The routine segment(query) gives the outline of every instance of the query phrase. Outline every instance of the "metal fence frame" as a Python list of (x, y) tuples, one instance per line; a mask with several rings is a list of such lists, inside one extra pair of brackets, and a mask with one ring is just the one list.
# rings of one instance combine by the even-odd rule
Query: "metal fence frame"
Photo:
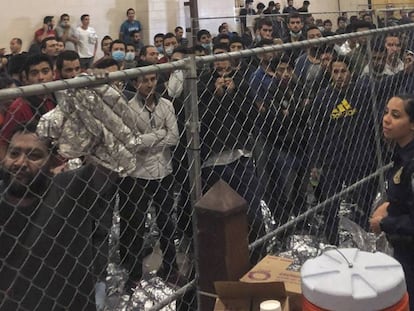
[[(0, 100), (15, 98), (19, 96), (26, 96), (43, 94), (70, 88), (78, 88), (102, 84), (114, 81), (135, 78), (150, 73), (182, 69), (185, 73), (185, 80), (184, 89), (185, 95), (186, 133), (189, 144), (188, 154), (189, 160), (189, 174), (191, 186), (191, 196), (192, 206), (199, 200), (202, 194), (201, 187), (201, 172), (199, 124), (198, 108), (197, 77), (196, 67), (198, 63), (209, 63), (219, 60), (224, 60), (251, 56), (269, 52), (274, 52), (294, 48), (300, 48), (304, 49), (312, 45), (320, 45), (326, 43), (331, 43), (364, 36), (368, 36), (369, 40), (373, 36), (393, 32), (414, 31), (414, 23), (410, 24), (341, 35), (287, 44), (271, 46), (215, 55), (196, 57), (192, 55), (182, 60), (176, 62), (131, 69), (110, 73), (103, 78), (98, 78), (92, 75), (87, 75), (73, 79), (63, 80), (40, 84), (0, 90)], [(378, 170), (355, 184), (316, 206), (261, 238), (250, 245), (250, 249), (256, 248), (312, 214), (317, 212), (331, 202), (371, 179), (379, 176), (384, 181), (384, 173), (391, 165), (385, 165), (379, 156)], [(177, 291), (174, 295), (154, 306), (149, 310), (159, 310), (197, 286), (197, 278)], [(193, 212), (193, 225), (196, 229), (197, 223)], [(195, 256), (197, 263), (197, 241), (195, 241)], [(378, 148), (379, 135), (376, 139)], [(368, 51), (368, 58), (372, 53)]]
[[(336, 17), (342, 16), (342, 13), (348, 13), (348, 18), (351, 13), (359, 14), (359, 12), (363, 11), (372, 15), (373, 19), (373, 24), (378, 25), (379, 18), (383, 15), (388, 11), (409, 10), (414, 10), (414, 6), (404, 6), (393, 8), (373, 8), (369, 5), (365, 5), (366, 7), (359, 10), (342, 10), (338, 11), (316, 12), (298, 12), (300, 15), (305, 16), (311, 15), (315, 18), (321, 16), (325, 19), (331, 17), (333, 25), (336, 25)], [(229, 15), (224, 16), (200, 17), (190, 19), (192, 27), (191, 29), (192, 37), (195, 38), (198, 31), (203, 28), (199, 26), (204, 21), (209, 21), (218, 20), (218, 25), (225, 21), (232, 21), (237, 27), (237, 31), (240, 31), (241, 25), (240, 18), (245, 18), (249, 15), (244, 16), (236, 15), (233, 16)], [(277, 16), (284, 16), (286, 19), (289, 14), (285, 13), (279, 13), (281, 14), (251, 15), (257, 18), (274, 18)]]

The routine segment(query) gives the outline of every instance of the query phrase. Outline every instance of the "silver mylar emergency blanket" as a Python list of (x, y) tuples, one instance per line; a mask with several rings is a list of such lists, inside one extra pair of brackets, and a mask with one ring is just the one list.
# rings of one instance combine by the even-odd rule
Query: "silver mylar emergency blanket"
[(143, 147), (135, 122), (133, 110), (129, 107), (127, 99), (116, 89), (110, 85), (106, 84), (87, 88), (70, 89), (56, 93), (57, 101), (57, 107), (40, 118), (37, 131), (40, 136), (51, 138), (59, 148), (59, 153), (66, 158), (72, 158), (87, 156), (90, 160), (122, 175), (126, 175), (136, 169), (136, 155)]

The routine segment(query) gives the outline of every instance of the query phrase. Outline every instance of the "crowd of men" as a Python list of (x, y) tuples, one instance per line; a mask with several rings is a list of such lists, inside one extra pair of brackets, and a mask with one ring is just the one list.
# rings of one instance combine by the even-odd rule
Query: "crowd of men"
[[(55, 144), (35, 133), (37, 122), (59, 104), (57, 94), (21, 97), (1, 103), (0, 155), (4, 170), (0, 216), (1, 261), (0, 276), (0, 310), (27, 308), (33, 310), (87, 310), (94, 308), (94, 282), (105, 280), (108, 257), (108, 240), (114, 205), (118, 201), (121, 219), (120, 249), (121, 263), (128, 273), (125, 289), (129, 294), (138, 286), (143, 274), (142, 266), (146, 217), (151, 204), (155, 208), (163, 260), (156, 274), (169, 283), (183, 285), (186, 281), (177, 264), (175, 238), (192, 237), (190, 190), (188, 171), (184, 78), (183, 70), (146, 75), (134, 79), (111, 84), (129, 104), (142, 146), (136, 154), (137, 168), (125, 178), (88, 162), (86, 155), (81, 169), (61, 173), (66, 160), (58, 156)], [(203, 192), (207, 191), (219, 179), (223, 179), (248, 202), (249, 241), (253, 241), (266, 234), (261, 206), (266, 203), (277, 225), (282, 225), (308, 208), (307, 189), (310, 174), (319, 181), (314, 185), (318, 201), (322, 201), (373, 172), (379, 163), (375, 131), (385, 100), (397, 92), (414, 93), (414, 28), (406, 31), (384, 33), (370, 40), (365, 36), (304, 48), (289, 48), (282, 51), (260, 53), (256, 56), (217, 60), (212, 65), (198, 64), (198, 85)], [(10, 40), (10, 53), (2, 57), (0, 89), (50, 82), (56, 79), (72, 79), (87, 69), (104, 70), (108, 72), (181, 60), (192, 53), (198, 56), (239, 51), (247, 48), (264, 47), (374, 29), (372, 16), (365, 12), (351, 21), (341, 14), (334, 33), (330, 19), (318, 26), (308, 11), (309, 0), (297, 11), (290, 0), (280, 16), (280, 4), (270, 1), (267, 8), (263, 5), (251, 28), (242, 17), (240, 33), (231, 31), (227, 23), (220, 24), (214, 39), (209, 30), (203, 29), (197, 32), (197, 41), (191, 48), (180, 26), (167, 33), (154, 35), (153, 44), (144, 45), (141, 39), (142, 25), (135, 18), (134, 8), (127, 9), (127, 18), (120, 28), (119, 39), (107, 35), (100, 39), (90, 24), (90, 15), (81, 15), (79, 28), (72, 27), (69, 14), (62, 14), (57, 27), (52, 16), (45, 16), (43, 27), (35, 32), (34, 42), (27, 53), (22, 51), (22, 42), (18, 37)], [(367, 228), (370, 206), (379, 184), (374, 179), (356, 190), (348, 198), (359, 207), (354, 216), (358, 224)], [(338, 244), (338, 202), (331, 202), (324, 210), (324, 237), (330, 244)], [(252, 250), (251, 260), (254, 264), (265, 254), (266, 249)], [(248, 0), (241, 17), (256, 14)], [(95, 60), (99, 41), (104, 57)], [(414, 24), (414, 10), (406, 16)]]

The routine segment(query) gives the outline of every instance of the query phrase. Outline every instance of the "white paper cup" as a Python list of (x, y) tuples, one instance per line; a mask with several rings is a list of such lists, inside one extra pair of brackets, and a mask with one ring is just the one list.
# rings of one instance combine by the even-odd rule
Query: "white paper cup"
[(281, 305), (279, 301), (275, 300), (268, 300), (261, 302), (260, 307), (260, 311), (282, 311)]

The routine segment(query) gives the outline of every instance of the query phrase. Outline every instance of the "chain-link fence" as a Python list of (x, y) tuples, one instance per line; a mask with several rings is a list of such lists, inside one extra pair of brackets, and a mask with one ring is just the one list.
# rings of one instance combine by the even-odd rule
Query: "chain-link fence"
[[(81, 76), (77, 78), (2, 90), (0, 96), (2, 103), (7, 106), (2, 133), (3, 173), (2, 177), (1, 230), (0, 310), (94, 310), (98, 307), (108, 310), (197, 310), (197, 264), (194, 253), (199, 246), (194, 238), (196, 220), (194, 210), (195, 202), (219, 179), (224, 180), (247, 201), (251, 262), (255, 263), (266, 254), (281, 254), (290, 250), (289, 239), (299, 235), (311, 236), (324, 243), (337, 245), (341, 243), (339, 216), (345, 216), (366, 230), (372, 204), (378, 192), (383, 192), (383, 173), (390, 160), (391, 148), (383, 141), (381, 133), (381, 115), (388, 98), (401, 92), (414, 93), (413, 53), (406, 48), (412, 39), (414, 24), (324, 38), (318, 35), (315, 39), (275, 46), (263, 39), (255, 49), (229, 53), (226, 45), (216, 45), (211, 56), (197, 57), (174, 53), (172, 59), (182, 59), (170, 63), (115, 72), (103, 76)], [(48, 74), (47, 69), (35, 67), (37, 72), (27, 71), (27, 75)]]
[[(311, 26), (316, 26), (320, 28), (324, 36), (327, 36), (349, 32), (346, 28), (346, 26), (358, 20), (367, 22), (372, 24), (372, 28), (381, 27), (387, 27), (405, 24), (412, 22), (409, 16), (414, 7), (409, 5), (396, 7), (384, 8), (386, 4), (374, 6), (361, 5), (361, 9), (356, 11), (348, 10), (344, 11), (304, 12), (298, 12), (302, 18), (305, 29)], [(254, 39), (257, 34), (257, 26), (259, 21), (265, 18), (271, 20), (273, 24), (273, 37), (278, 38), (285, 38), (289, 32), (287, 22), (289, 14), (272, 12), (256, 13), (258, 12), (244, 9), (237, 11), (235, 16), (205, 17), (194, 18), (191, 24), (197, 26), (191, 30), (196, 39), (197, 32), (202, 29), (206, 29), (210, 30), (213, 36), (224, 34), (220, 30), (224, 24), (230, 33), (235, 32)]]

